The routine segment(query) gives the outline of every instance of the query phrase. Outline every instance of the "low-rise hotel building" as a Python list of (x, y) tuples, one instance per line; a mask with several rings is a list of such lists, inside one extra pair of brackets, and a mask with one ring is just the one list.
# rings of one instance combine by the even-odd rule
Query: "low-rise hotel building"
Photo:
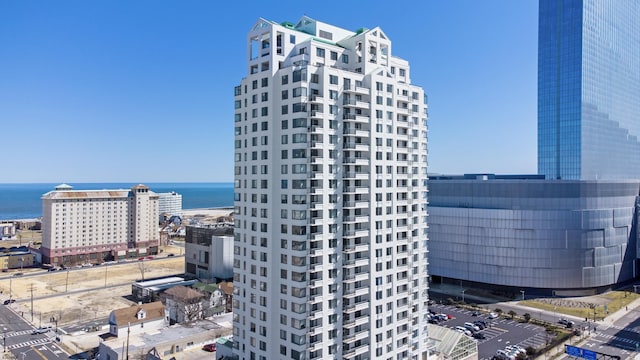
[(71, 186), (63, 184), (54, 190), (43, 195), (42, 200), (43, 208), (42, 245), (41, 249), (43, 262), (55, 265), (69, 265), (81, 263), (99, 263), (106, 260), (129, 258), (158, 253), (159, 235), (157, 222), (158, 216), (158, 196), (146, 186), (141, 184), (134, 186), (130, 189), (102, 190), (74, 190)]

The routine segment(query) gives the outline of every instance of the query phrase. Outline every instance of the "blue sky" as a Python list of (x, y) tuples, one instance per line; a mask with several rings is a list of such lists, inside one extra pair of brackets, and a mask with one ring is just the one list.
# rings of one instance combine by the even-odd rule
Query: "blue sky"
[(304, 15), (350, 30), (380, 26), (393, 43), (393, 54), (410, 61), (412, 82), (423, 87), (429, 96), (429, 173), (493, 172), (498, 173), (536, 173), (537, 0), (493, 0), (349, 1), (148, 1), (0, 1), (0, 147), (4, 162), (0, 174), (0, 183), (30, 182), (230, 182), (233, 178), (233, 88), (246, 73), (246, 34), (260, 17), (270, 20), (295, 22)]

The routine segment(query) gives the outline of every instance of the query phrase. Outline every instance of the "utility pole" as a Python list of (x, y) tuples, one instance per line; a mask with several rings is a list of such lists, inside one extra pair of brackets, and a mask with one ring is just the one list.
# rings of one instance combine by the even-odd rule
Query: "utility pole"
[(129, 345), (130, 327), (130, 321), (128, 324), (127, 338), (126, 347), (126, 355), (125, 360), (129, 360)]
[(66, 272), (66, 276), (65, 289), (65, 293), (67, 292), (68, 288), (68, 283), (69, 273), (69, 269), (67, 269)]
[(33, 319), (34, 314), (33, 307), (33, 293), (34, 287), (33, 282), (30, 286), (31, 300), (31, 322), (33, 323), (34, 320)]

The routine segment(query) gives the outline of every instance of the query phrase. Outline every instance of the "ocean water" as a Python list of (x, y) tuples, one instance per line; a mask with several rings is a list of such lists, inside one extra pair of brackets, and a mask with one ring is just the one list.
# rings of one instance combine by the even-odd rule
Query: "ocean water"
[[(0, 184), (0, 220), (28, 219), (42, 217), (42, 195), (55, 189), (58, 184), (50, 183), (30, 183), (28, 184)], [(183, 209), (233, 207), (233, 183), (145, 183), (153, 192), (160, 193), (174, 191), (182, 195)], [(129, 189), (137, 183), (69, 183), (75, 190), (106, 189)]]

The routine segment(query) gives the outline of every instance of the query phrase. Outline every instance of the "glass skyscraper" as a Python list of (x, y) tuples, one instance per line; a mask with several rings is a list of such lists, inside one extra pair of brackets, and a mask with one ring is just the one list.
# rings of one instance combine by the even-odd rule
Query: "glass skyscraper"
[(607, 179), (640, 179), (640, 64), (640, 2), (635, 0), (539, 0), (538, 100), (538, 172), (550, 179), (592, 180)]

